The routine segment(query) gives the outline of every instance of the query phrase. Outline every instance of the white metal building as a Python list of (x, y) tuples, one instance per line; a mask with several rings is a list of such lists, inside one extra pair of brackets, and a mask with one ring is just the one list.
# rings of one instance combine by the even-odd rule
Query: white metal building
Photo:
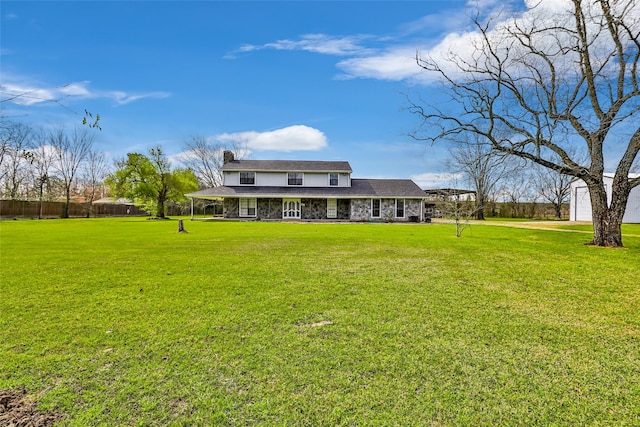
[[(581, 180), (574, 180), (571, 184), (570, 217), (570, 221), (592, 221), (592, 211), (589, 192), (585, 182)], [(623, 223), (640, 223), (640, 187), (635, 187), (630, 194), (625, 214), (623, 218)], [(611, 191), (614, 175), (613, 173), (605, 173), (603, 177), (607, 194), (608, 204), (611, 200)], [(631, 174), (630, 177), (633, 178), (640, 176), (640, 174)]]

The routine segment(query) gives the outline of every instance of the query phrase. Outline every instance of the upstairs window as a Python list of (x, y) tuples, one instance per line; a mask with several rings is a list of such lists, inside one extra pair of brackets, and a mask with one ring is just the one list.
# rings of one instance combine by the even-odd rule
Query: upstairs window
[(332, 186), (338, 186), (339, 184), (339, 182), (338, 173), (330, 173), (329, 176), (329, 185)]
[(255, 172), (240, 172), (240, 184), (243, 185), (255, 185)]
[(296, 186), (302, 186), (303, 184), (303, 173), (288, 173), (288, 185)]

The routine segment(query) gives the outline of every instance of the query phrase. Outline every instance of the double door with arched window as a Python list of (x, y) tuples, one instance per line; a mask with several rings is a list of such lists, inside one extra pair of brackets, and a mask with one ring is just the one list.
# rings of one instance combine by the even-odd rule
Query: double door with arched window
[(300, 199), (283, 199), (283, 219), (301, 219), (301, 203)]

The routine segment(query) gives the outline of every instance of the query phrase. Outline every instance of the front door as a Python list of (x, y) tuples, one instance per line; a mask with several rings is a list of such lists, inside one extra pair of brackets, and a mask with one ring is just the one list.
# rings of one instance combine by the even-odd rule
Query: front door
[(283, 199), (283, 219), (301, 219), (301, 204), (300, 199)]
[(337, 200), (335, 199), (327, 199), (327, 218), (332, 219), (338, 218), (337, 217)]

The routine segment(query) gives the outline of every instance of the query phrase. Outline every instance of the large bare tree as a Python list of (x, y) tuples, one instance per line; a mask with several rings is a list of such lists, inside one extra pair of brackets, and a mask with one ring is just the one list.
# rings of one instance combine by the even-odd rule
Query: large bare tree
[(23, 188), (28, 178), (28, 174), (30, 150), (32, 144), (33, 130), (30, 126), (17, 122), (3, 122), (0, 126), (0, 139), (1, 143), (0, 162), (0, 180), (3, 184), (3, 192), (5, 196), (12, 200), (16, 200), (23, 196), (25, 192)]
[[(447, 112), (443, 106), (414, 103), (411, 109), (423, 119), (425, 133), (416, 134), (421, 138), (433, 141), (471, 132), (485, 138), (495, 150), (526, 159), (557, 172), (583, 180), (589, 189), (592, 207), (594, 232), (592, 244), (603, 246), (622, 246), (621, 224), (631, 189), (640, 185), (640, 178), (630, 178), (631, 169), (640, 152), (640, 93), (638, 64), (640, 56), (640, 3), (635, 0), (568, 0), (563, 3), (544, 1), (513, 19), (489, 20), (475, 19), (475, 36), (470, 41), (471, 52), (467, 54), (460, 50), (441, 56), (416, 54), (417, 63), (425, 70), (439, 75), (457, 107)], [(609, 204), (603, 180), (605, 168), (616, 169)], [(576, 151), (586, 153), (587, 162), (573, 155)], [(611, 147), (619, 149), (616, 155), (611, 155)], [(430, 130), (435, 126), (440, 128), (434, 132)]]
[(562, 220), (562, 207), (569, 202), (570, 194), (570, 186), (572, 181), (572, 177), (547, 168), (536, 168), (534, 174), (534, 184), (538, 195), (545, 201), (552, 204), (554, 208), (556, 217)]
[(515, 165), (498, 152), (494, 151), (489, 144), (484, 144), (476, 138), (469, 139), (454, 143), (449, 150), (449, 157), (447, 164), (451, 172), (462, 174), (464, 182), (471, 186), (475, 193), (475, 203), (476, 207), (474, 213), (477, 220), (485, 220), (485, 208), (487, 203), (494, 194), (500, 181), (514, 169)]
[(81, 166), (91, 151), (95, 136), (86, 129), (75, 128), (69, 133), (63, 129), (59, 129), (50, 135), (50, 144), (54, 152), (54, 168), (58, 173), (64, 184), (65, 200), (65, 205), (62, 217), (67, 219), (69, 215), (70, 202), (72, 187), (76, 179)]
[(193, 137), (184, 143), (184, 151), (177, 156), (179, 161), (188, 168), (191, 169), (196, 176), (201, 188), (210, 188), (222, 185), (223, 180), (222, 169), (224, 164), (223, 157), (223, 152), (228, 149), (234, 153), (234, 158), (239, 160), (248, 158), (248, 149), (244, 146), (240, 144), (235, 144), (230, 147), (226, 144), (199, 135)]
[(29, 157), (31, 165), (32, 182), (36, 190), (39, 204), (38, 213), (38, 218), (42, 220), (43, 212), (43, 202), (45, 191), (50, 186), (52, 167), (55, 153), (51, 146), (48, 145), (48, 138), (40, 131), (35, 138), (37, 142), (31, 151)]
[(92, 148), (87, 155), (80, 172), (80, 180), (82, 184), (82, 191), (86, 207), (86, 214), (89, 218), (93, 213), (93, 202), (100, 197), (104, 187), (103, 183), (109, 172), (109, 165), (106, 160), (105, 153)]

